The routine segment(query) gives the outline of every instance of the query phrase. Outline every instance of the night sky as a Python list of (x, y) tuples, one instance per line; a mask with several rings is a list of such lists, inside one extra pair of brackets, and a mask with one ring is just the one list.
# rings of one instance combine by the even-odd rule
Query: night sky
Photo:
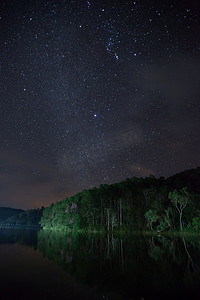
[(9, 206), (27, 209), (45, 206), (53, 202), (59, 201), (84, 189), (120, 181), (133, 176), (144, 177), (151, 175), (167, 177), (175, 173), (200, 166), (200, 4), (198, 0), (142, 0), (134, 1), (68, 0), (64, 1), (18, 0), (14, 1), (1, 1), (0, 8), (0, 206)]

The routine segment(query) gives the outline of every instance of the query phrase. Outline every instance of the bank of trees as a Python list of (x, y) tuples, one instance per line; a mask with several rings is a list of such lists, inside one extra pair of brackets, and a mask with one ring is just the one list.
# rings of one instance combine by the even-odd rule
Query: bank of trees
[[(167, 230), (182, 230), (186, 227), (195, 229), (200, 228), (200, 209), (199, 192), (192, 187), (193, 183), (188, 180), (188, 176), (186, 176), (186, 180), (180, 179), (178, 174), (172, 179), (156, 178), (152, 176), (145, 178), (131, 178), (119, 183), (108, 185), (105, 184), (93, 189), (85, 190), (60, 202), (58, 202), (44, 209), (41, 221), (41, 226), (46, 229), (65, 229), (76, 230), (80, 229), (101, 230), (105, 230), (109, 231), (125, 229), (147, 229), (160, 231)], [(200, 170), (198, 167), (195, 171), (191, 169), (192, 176), (190, 176), (193, 180), (200, 175)], [(176, 180), (178, 184), (177, 190), (175, 184)], [(181, 178), (185, 176), (181, 173)]]

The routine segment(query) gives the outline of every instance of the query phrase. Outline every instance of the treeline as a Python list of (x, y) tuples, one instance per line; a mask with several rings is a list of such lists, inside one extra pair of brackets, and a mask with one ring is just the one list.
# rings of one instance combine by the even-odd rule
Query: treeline
[(153, 175), (146, 178), (139, 178), (133, 177), (122, 182), (109, 185), (105, 184), (93, 189), (85, 190), (60, 202), (55, 203), (44, 209), (41, 221), (41, 226), (45, 229), (77, 230), (81, 229), (94, 230), (105, 230), (110, 231), (132, 229), (140, 230), (148, 229), (160, 231), (167, 230), (183, 230), (184, 228), (200, 230), (200, 202), (199, 200), (200, 192), (198, 183), (200, 182), (200, 168), (183, 172), (167, 179), (162, 177), (157, 180)]
[(40, 223), (44, 208), (43, 206), (42, 208), (34, 209), (26, 210), (28, 211), (19, 210), (19, 212), (10, 217), (4, 219), (0, 224), (1, 227), (14, 227), (33, 226), (40, 226)]

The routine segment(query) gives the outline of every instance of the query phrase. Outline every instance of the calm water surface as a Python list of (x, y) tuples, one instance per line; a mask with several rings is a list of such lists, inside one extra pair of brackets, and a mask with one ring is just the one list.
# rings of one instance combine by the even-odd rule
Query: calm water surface
[(141, 235), (137, 234), (124, 237), (109, 235), (105, 236), (97, 235), (69, 234), (57, 232), (26, 230), (18, 230), (0, 229), (0, 299), (70, 299), (74, 300), (99, 299), (115, 300), (126, 299), (138, 300), (157, 299), (200, 299), (200, 237), (186, 237)]

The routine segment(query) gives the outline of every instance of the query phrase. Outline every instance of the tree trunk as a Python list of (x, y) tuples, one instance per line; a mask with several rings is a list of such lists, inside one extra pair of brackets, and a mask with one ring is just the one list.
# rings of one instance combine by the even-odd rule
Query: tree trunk
[(110, 213), (108, 208), (107, 210), (107, 229), (109, 232), (110, 219)]
[(179, 215), (180, 219), (180, 226), (181, 232), (183, 230), (182, 221), (182, 209), (180, 212), (180, 217)]
[(119, 205), (120, 203), (120, 226), (122, 226), (122, 208), (121, 199)]

